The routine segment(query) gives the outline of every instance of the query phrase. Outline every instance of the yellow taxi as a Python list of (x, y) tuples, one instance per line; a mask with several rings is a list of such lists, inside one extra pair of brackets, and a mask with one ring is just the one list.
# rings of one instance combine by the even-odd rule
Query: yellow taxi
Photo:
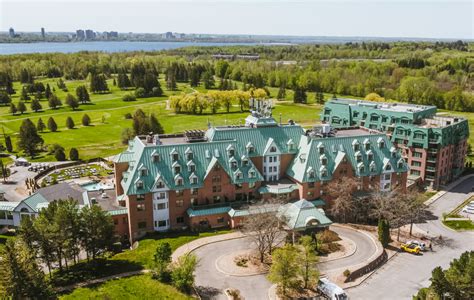
[(418, 254), (422, 251), (421, 250), (420, 246), (417, 245), (413, 243), (409, 244), (401, 244), (401, 250), (402, 250), (409, 253)]

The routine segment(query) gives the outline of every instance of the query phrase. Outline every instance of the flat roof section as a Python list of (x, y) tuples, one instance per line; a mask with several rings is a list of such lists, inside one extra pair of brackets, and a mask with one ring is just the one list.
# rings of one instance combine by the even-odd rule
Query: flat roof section
[(374, 102), (370, 101), (353, 99), (343, 98), (339, 98), (335, 99), (330, 99), (331, 102), (344, 104), (351, 105), (365, 106), (380, 110), (396, 112), (410, 113), (414, 113), (424, 111), (430, 109), (437, 108), (434, 106), (429, 106), (412, 104), (402, 103), (392, 102), (394, 103), (388, 102)]

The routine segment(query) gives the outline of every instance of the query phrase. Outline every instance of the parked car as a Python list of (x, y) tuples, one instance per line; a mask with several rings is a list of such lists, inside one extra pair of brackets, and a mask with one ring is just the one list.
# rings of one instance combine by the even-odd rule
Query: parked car
[(427, 249), (426, 244), (417, 240), (412, 240), (408, 241), (404, 244), (414, 244), (420, 247), (421, 251), (426, 251)]
[(404, 251), (409, 253), (418, 254), (421, 252), (421, 248), (418, 245), (414, 244), (402, 244), (400, 248)]
[(474, 214), (474, 208), (472, 208), (466, 207), (462, 209), (462, 212), (472, 214)]
[(343, 289), (332, 282), (329, 279), (325, 278), (321, 278), (318, 283), (317, 289), (325, 296), (329, 299), (332, 300), (347, 300), (348, 298), (347, 294), (345, 293)]

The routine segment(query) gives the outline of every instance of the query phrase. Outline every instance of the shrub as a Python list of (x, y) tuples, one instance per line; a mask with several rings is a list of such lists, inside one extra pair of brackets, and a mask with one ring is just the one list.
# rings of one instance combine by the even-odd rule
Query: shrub
[(85, 126), (89, 126), (91, 121), (90, 116), (89, 118), (88, 114), (84, 114), (82, 118), (82, 125)]
[(343, 274), (345, 277), (349, 277), (351, 273), (350, 270), (346, 269), (343, 273)]
[(136, 96), (132, 94), (125, 94), (122, 98), (123, 101), (128, 102), (134, 101), (136, 100)]
[(125, 119), (132, 119), (132, 114), (130, 113), (126, 113), (124, 116)]
[(145, 89), (140, 87), (135, 90), (135, 94), (136, 98), (143, 98), (147, 96), (147, 94), (145, 90)]
[(66, 156), (64, 152), (64, 150), (60, 149), (56, 149), (55, 153), (54, 154), (55, 157), (57, 161), (64, 161), (66, 160)]
[(56, 144), (52, 144), (48, 146), (48, 154), (53, 154), (57, 151), (56, 150), (60, 149), (60, 150), (64, 151), (64, 149), (61, 145), (54, 143)]
[(70, 117), (69, 116), (66, 120), (66, 127), (69, 129), (73, 129), (75, 126), (75, 124), (72, 118)]
[(325, 243), (329, 243), (341, 240), (338, 235), (338, 234), (333, 231), (327, 229), (320, 233), (318, 238), (321, 242)]
[(75, 161), (79, 160), (79, 153), (77, 149), (75, 148), (71, 148), (69, 154), (69, 158), (71, 161)]

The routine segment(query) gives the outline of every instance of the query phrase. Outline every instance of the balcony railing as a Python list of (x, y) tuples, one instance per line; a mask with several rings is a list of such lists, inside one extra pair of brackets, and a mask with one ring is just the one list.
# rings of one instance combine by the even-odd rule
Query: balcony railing
[(435, 180), (435, 176), (426, 175), (425, 178), (425, 180), (434, 181)]
[(427, 162), (434, 163), (438, 162), (437, 161), (437, 158), (435, 157), (428, 157), (427, 160)]
[(436, 172), (436, 168), (431, 166), (427, 166), (426, 169), (427, 171), (432, 172)]
[(439, 142), (439, 140), (437, 139), (429, 139), (429, 143), (438, 144)]

